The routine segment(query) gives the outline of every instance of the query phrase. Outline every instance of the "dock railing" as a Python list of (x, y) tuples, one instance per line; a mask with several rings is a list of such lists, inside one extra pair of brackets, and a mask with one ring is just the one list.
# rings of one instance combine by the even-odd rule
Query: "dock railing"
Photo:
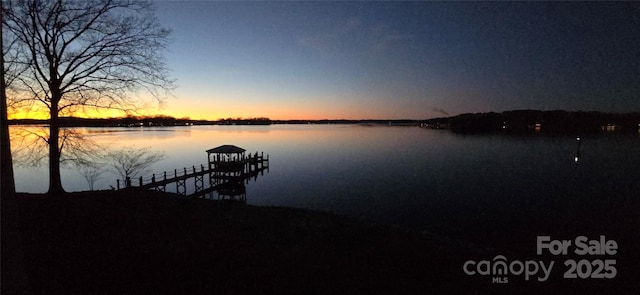
[[(247, 181), (251, 178), (256, 179), (258, 174), (262, 173), (269, 168), (269, 159), (268, 155), (255, 153), (255, 154), (233, 160), (236, 161), (213, 161), (209, 163), (208, 168), (203, 165), (180, 169), (174, 169), (174, 171), (166, 171), (160, 174), (153, 174), (147, 177), (140, 177), (133, 179), (129, 177), (123, 180), (117, 179), (116, 188), (118, 190), (130, 188), (145, 189), (152, 189), (166, 192), (167, 185), (176, 183), (176, 194), (187, 196), (187, 181), (193, 178), (193, 184), (196, 191), (188, 196), (197, 196), (202, 195), (204, 191), (210, 192), (215, 190), (227, 182)], [(205, 189), (205, 175), (209, 175), (209, 187)]]

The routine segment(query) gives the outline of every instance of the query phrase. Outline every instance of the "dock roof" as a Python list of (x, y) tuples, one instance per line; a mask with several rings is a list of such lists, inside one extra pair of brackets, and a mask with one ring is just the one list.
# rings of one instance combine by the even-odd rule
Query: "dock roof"
[(221, 145), (221, 146), (207, 150), (206, 152), (210, 154), (212, 153), (217, 154), (223, 154), (221, 153), (228, 154), (240, 154), (245, 152), (246, 150), (242, 148), (238, 147), (234, 145)]

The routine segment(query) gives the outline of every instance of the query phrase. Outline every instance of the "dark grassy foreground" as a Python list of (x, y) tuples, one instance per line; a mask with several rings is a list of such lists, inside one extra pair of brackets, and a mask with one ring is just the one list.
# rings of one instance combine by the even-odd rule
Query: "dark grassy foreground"
[(239, 293), (275, 291), (289, 293), (308, 291), (324, 293), (374, 293), (417, 292), (443, 280), (439, 267), (448, 264), (446, 256), (432, 254), (444, 251), (408, 235), (365, 226), (341, 217), (295, 209), (254, 207), (235, 203), (173, 197), (154, 192), (117, 193), (109, 192), (71, 194), (60, 198), (46, 198), (42, 196), (23, 196), (25, 260), (33, 293), (81, 294), (94, 293), (175, 293), (179, 294), (220, 292), (225, 293)]
[(628, 286), (599, 281), (586, 283), (558, 280), (546, 283), (516, 281), (506, 285), (492, 284), (489, 277), (468, 277), (461, 271), (464, 261), (479, 257), (489, 259), (494, 256), (431, 240), (424, 236), (360, 223), (343, 217), (297, 209), (257, 207), (235, 203), (183, 198), (162, 193), (161, 192), (107, 192), (75, 193), (64, 196), (20, 195), (26, 271), (29, 277), (29, 293), (44, 294), (280, 294), (473, 294), (517, 293), (597, 294), (619, 288), (624, 292)]

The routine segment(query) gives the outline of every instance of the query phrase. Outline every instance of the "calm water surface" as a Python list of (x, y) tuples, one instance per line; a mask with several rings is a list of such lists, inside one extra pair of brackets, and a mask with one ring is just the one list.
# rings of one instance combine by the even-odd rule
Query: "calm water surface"
[[(508, 235), (525, 239), (537, 234), (565, 229), (569, 232), (582, 228), (588, 233), (615, 233), (638, 223), (635, 212), (640, 184), (637, 171), (640, 163), (640, 136), (604, 134), (583, 137), (579, 162), (574, 161), (577, 145), (575, 137), (479, 135), (466, 136), (444, 131), (407, 127), (342, 125), (274, 125), (270, 126), (205, 126), (127, 129), (117, 128), (79, 128), (97, 142), (111, 148), (123, 146), (149, 147), (166, 154), (167, 158), (151, 167), (146, 176), (207, 163), (205, 150), (224, 144), (234, 144), (252, 152), (260, 151), (270, 155), (270, 171), (247, 185), (247, 203), (255, 205), (286, 206), (322, 210), (458, 239), (477, 240)], [(46, 167), (16, 167), (17, 190), (28, 192), (45, 192), (48, 186)], [(87, 190), (89, 186), (80, 174), (66, 168), (63, 172), (63, 185), (69, 191)], [(105, 189), (115, 185), (117, 175), (105, 172), (96, 184), (96, 188)]]

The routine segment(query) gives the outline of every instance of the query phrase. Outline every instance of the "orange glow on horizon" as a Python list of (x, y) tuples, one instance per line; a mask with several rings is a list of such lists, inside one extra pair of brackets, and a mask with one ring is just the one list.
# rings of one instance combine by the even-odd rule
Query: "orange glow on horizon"
[(331, 115), (323, 113), (313, 113), (308, 111), (282, 110), (268, 110), (266, 109), (262, 111), (244, 110), (230, 110), (210, 111), (199, 109), (195, 109), (192, 111), (165, 111), (164, 114), (177, 118), (181, 118), (188, 117), (195, 120), (217, 120), (225, 118), (242, 118), (247, 119), (251, 118), (264, 117), (274, 120), (309, 120), (332, 119), (347, 119), (354, 118), (354, 116), (346, 114), (342, 115), (335, 114)]
[[(124, 112), (119, 110), (89, 110), (87, 111), (76, 112), (69, 114), (60, 114), (61, 117), (95, 118), (114, 118), (125, 117), (128, 115)], [(30, 110), (29, 109), (13, 110), (9, 109), (8, 112), (8, 119), (28, 119), (45, 120), (50, 118), (50, 114), (46, 111)], [(157, 112), (145, 111), (141, 111), (132, 115), (137, 116), (148, 116), (165, 115)]]
[[(50, 118), (50, 114), (48, 112), (44, 111), (18, 110), (19, 111), (9, 111), (7, 115), (8, 115), (8, 119), (34, 119), (41, 120)], [(70, 115), (70, 116), (84, 118), (104, 118), (123, 117), (127, 115), (122, 112), (114, 110), (108, 111), (101, 111), (81, 112), (77, 112)], [(60, 116), (69, 116), (65, 114)]]
[[(184, 107), (178, 110), (171, 110), (165, 109), (154, 112), (146, 111), (134, 115), (139, 116), (170, 116), (176, 118), (187, 118), (195, 120), (209, 120), (213, 121), (225, 118), (242, 118), (247, 119), (251, 118), (264, 117), (274, 120), (310, 120), (333, 119), (369, 119), (372, 117), (361, 116), (350, 114), (346, 112), (331, 112), (315, 113), (305, 110), (281, 109), (265, 109), (261, 111), (253, 110), (249, 108), (241, 110), (228, 110), (210, 111), (195, 107)], [(87, 118), (110, 118), (127, 117), (126, 113), (115, 110), (105, 111), (79, 112), (70, 115), (74, 117)], [(8, 119), (30, 119), (45, 120), (50, 118), (49, 112), (23, 111), (8, 112)]]
[[(239, 112), (210, 112), (199, 110), (187, 113), (175, 112), (164, 110), (159, 112), (146, 112), (135, 115), (140, 116), (169, 116), (177, 118), (188, 118), (196, 120), (216, 120), (224, 118), (243, 118), (270, 117), (266, 115), (249, 115)], [(8, 111), (8, 119), (12, 120), (25, 119), (46, 120), (50, 118), (50, 113), (42, 111), (41, 112), (35, 111), (21, 110), (19, 111)], [(114, 111), (99, 111), (76, 113), (72, 114), (70, 116), (84, 118), (113, 118), (124, 117), (128, 116), (124, 112), (112, 110)], [(294, 119), (303, 118), (298, 116), (294, 116)]]
[(49, 119), (50, 117), (48, 112), (42, 111), (20, 110), (16, 110), (8, 109), (7, 115), (9, 120), (14, 119)]
[[(310, 120), (333, 119), (408, 119), (388, 115), (372, 106), (362, 107), (354, 104), (341, 107), (327, 103), (320, 99), (305, 102), (295, 101), (291, 102), (285, 101), (255, 103), (242, 98), (230, 99), (186, 99), (177, 98), (167, 100), (161, 107), (144, 109), (133, 115), (140, 116), (154, 116), (163, 115), (178, 118), (188, 118), (194, 120), (207, 120), (214, 121), (225, 118), (251, 118), (264, 117), (274, 120)], [(117, 110), (85, 110), (85, 111), (61, 115), (88, 118), (115, 118), (128, 116), (125, 112)], [(49, 119), (49, 114), (45, 110), (26, 109), (10, 110), (8, 114), (9, 119)]]
[(188, 117), (195, 120), (217, 120), (223, 118), (247, 118), (266, 117), (272, 120), (310, 120), (333, 119), (389, 119), (380, 112), (376, 110), (363, 111), (356, 107), (346, 108), (328, 104), (319, 99), (315, 102), (287, 102), (281, 101), (272, 103), (266, 102), (257, 104), (245, 101), (241, 99), (227, 100), (200, 100), (196, 99), (192, 100), (178, 98), (167, 101), (166, 106), (159, 111), (164, 114), (178, 118)]
[[(263, 93), (249, 89), (242, 89), (235, 91), (223, 91), (206, 94), (192, 89), (179, 89), (175, 94), (159, 101), (145, 93), (135, 93), (130, 97), (131, 103), (144, 108), (130, 115), (141, 116), (153, 116), (164, 115), (176, 118), (188, 118), (194, 120), (207, 120), (214, 121), (224, 118), (251, 118), (264, 117), (274, 120), (301, 120), (344, 119), (358, 120), (363, 119), (416, 119), (415, 114), (407, 116), (409, 114), (415, 113), (415, 109), (401, 107), (393, 103), (379, 103), (380, 99), (339, 94), (328, 94), (310, 93), (278, 95), (267, 93)], [(34, 105), (21, 107), (17, 106), (9, 111), (9, 119), (49, 119), (48, 109), (43, 104), (35, 103)], [(118, 110), (94, 109), (88, 107), (75, 112), (64, 112), (59, 115), (86, 118), (111, 118), (126, 117), (127, 113)]]

